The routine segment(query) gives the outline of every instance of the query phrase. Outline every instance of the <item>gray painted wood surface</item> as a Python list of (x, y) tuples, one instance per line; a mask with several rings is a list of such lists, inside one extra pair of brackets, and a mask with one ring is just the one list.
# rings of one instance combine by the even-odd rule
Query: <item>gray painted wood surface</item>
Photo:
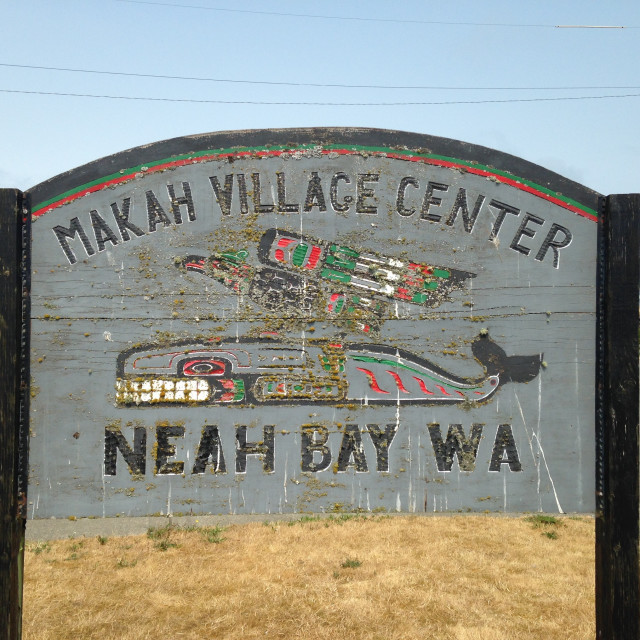
[[(88, 170), (72, 172), (33, 189), (32, 382), (29, 517), (214, 513), (286, 513), (308, 511), (504, 511), (589, 512), (594, 510), (594, 370), (597, 194), (574, 184), (556, 194), (568, 181), (494, 151), (492, 167), (438, 160), (437, 138), (427, 150), (416, 135), (415, 154), (388, 145), (383, 151), (354, 147), (348, 131), (323, 132), (321, 145), (300, 150), (229, 151), (180, 166), (176, 154), (217, 149), (213, 140), (183, 139), (171, 154), (139, 148), (135, 161), (148, 152), (149, 163), (132, 172), (125, 156), (108, 158), (92, 172), (123, 181), (74, 198)], [(377, 301), (381, 309), (347, 308), (355, 295)], [(302, 241), (310, 248), (299, 267), (288, 250)], [(458, 143), (458, 160), (473, 161), (476, 148)], [(459, 453), (446, 452), (447, 432), (461, 437)], [(422, 271), (427, 289), (412, 264), (439, 267), (441, 277)], [(235, 144), (252, 148), (251, 133), (242, 133)], [(165, 158), (174, 165), (156, 171), (154, 163)], [(128, 208), (130, 227), (115, 219)], [(314, 245), (321, 254), (316, 264), (309, 253)], [(287, 145), (287, 131), (273, 136)], [(306, 136), (298, 131), (291, 135), (300, 144)]]

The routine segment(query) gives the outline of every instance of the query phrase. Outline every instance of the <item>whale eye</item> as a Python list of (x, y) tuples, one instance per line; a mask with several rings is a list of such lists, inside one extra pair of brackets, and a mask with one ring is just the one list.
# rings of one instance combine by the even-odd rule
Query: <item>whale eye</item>
[(196, 359), (184, 363), (183, 368), (183, 374), (186, 376), (220, 376), (224, 375), (225, 369), (225, 363), (221, 361), (206, 359)]

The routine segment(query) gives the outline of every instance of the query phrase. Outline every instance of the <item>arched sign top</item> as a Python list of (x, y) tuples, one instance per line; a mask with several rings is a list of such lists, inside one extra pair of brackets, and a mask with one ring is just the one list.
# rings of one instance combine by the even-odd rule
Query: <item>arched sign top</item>
[(32, 214), (35, 219), (58, 207), (95, 192), (122, 184), (144, 175), (210, 161), (251, 157), (285, 157), (303, 154), (320, 156), (351, 155), (376, 156), (468, 172), (527, 192), (588, 219), (596, 220), (600, 194), (544, 168), (512, 155), (484, 147), (446, 138), (398, 131), (360, 128), (311, 128), (307, 129), (282, 129), (210, 133), (176, 138), (138, 147), (108, 156), (54, 177), (30, 189), (32, 201)]

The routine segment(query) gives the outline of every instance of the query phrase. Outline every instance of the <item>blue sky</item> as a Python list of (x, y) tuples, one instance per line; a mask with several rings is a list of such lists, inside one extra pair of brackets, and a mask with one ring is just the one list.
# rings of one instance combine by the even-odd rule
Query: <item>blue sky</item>
[[(636, 1), (540, 0), (534, 3), (466, 0), (407, 0), (397, 3), (374, 0), (307, 2), (284, 0), (277, 2), (206, 0), (23, 0), (5, 5), (0, 63), (1, 137), (0, 186), (25, 189), (62, 172), (125, 149), (177, 136), (227, 130), (317, 126), (357, 126), (404, 130), (436, 135), (487, 146), (525, 158), (603, 193), (640, 192), (640, 6)], [(255, 104), (262, 102), (343, 103), (337, 105)], [(120, 96), (116, 99), (55, 95), (49, 93)], [(625, 26), (620, 28), (565, 28), (556, 25)], [(30, 67), (52, 67), (112, 73), (84, 73)], [(196, 77), (210, 80), (150, 78), (143, 75)], [(623, 95), (631, 97), (555, 100), (548, 99)], [(185, 102), (127, 99), (122, 97), (171, 99)], [(370, 103), (402, 103), (383, 106)]]

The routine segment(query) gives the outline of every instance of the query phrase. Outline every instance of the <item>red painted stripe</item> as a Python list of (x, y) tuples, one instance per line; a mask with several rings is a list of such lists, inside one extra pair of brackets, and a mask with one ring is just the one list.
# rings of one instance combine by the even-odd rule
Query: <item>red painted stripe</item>
[(448, 396), (452, 395), (446, 391), (443, 387), (439, 385), (435, 385), (438, 390), (440, 390), (441, 393), (447, 396)]
[(322, 252), (321, 248), (318, 246), (313, 246), (307, 263), (304, 268), (311, 269), (315, 268)]
[[(541, 198), (588, 219), (598, 221), (596, 216), (558, 198), (540, 191), (517, 180), (482, 169), (467, 165), (436, 158), (427, 158), (386, 152), (384, 154), (380, 152), (380, 156), (405, 161), (416, 162), (449, 168), (461, 169), (466, 172), (485, 177), (493, 176), (498, 181)], [(168, 162), (148, 168), (144, 173), (153, 173), (171, 168), (200, 163), (210, 160), (234, 157), (276, 157), (282, 155), (285, 150), (255, 151), (250, 151), (219, 154), (211, 154)], [(32, 212), (32, 217), (36, 218), (58, 207), (78, 199), (86, 195), (133, 179), (139, 172), (134, 172), (87, 188), (44, 207)], [(321, 153), (325, 155), (336, 153), (340, 155), (352, 155), (360, 152), (356, 150), (344, 149), (322, 149)]]
[(389, 392), (384, 390), (380, 388), (377, 382), (375, 375), (370, 370), (358, 367), (356, 367), (359, 371), (363, 372), (367, 376), (369, 383), (370, 387), (376, 392), (382, 394), (388, 394)]
[(466, 172), (485, 177), (491, 176), (499, 181), (549, 201), (561, 207), (569, 210), (581, 216), (597, 222), (597, 216), (589, 213), (575, 206), (513, 179), (481, 169), (440, 159), (424, 158), (413, 156), (404, 156), (389, 153), (386, 157), (424, 163), (449, 168), (463, 169)]
[(398, 374), (392, 371), (388, 370), (386, 370), (387, 373), (391, 375), (394, 379), (398, 388), (398, 389), (404, 393), (410, 393), (404, 386), (400, 377)]
[(411, 298), (408, 294), (408, 290), (405, 288), (398, 287), (397, 292), (394, 297), (399, 299), (406, 300), (411, 300)]
[(433, 395), (433, 392), (429, 391), (426, 387), (425, 382), (421, 379), (417, 377), (413, 376), (415, 380), (419, 383), (420, 387), (423, 392), (424, 393), (428, 395)]

